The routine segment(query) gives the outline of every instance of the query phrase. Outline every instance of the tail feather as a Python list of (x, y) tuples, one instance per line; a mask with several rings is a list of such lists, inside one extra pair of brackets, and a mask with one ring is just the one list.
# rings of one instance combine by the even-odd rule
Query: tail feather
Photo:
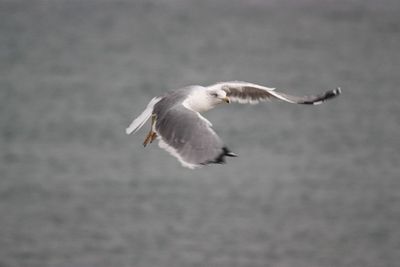
[(126, 134), (130, 134), (135, 133), (142, 127), (151, 116), (152, 114), (154, 105), (162, 98), (159, 97), (154, 97), (149, 103), (144, 111), (135, 119), (132, 122), (126, 130)]

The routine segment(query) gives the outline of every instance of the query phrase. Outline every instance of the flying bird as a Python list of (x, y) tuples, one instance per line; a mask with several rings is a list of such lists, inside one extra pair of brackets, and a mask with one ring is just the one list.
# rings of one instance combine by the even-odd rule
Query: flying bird
[(254, 104), (263, 101), (275, 99), (296, 104), (317, 105), (337, 96), (342, 92), (339, 87), (321, 94), (298, 97), (275, 91), (275, 88), (270, 88), (248, 82), (234, 81), (232, 82), (222, 82), (205, 87), (196, 85), (170, 91), (160, 97), (153, 98), (148, 104), (146, 108), (126, 129), (126, 134), (136, 133), (151, 117), (151, 128), (143, 144), (145, 146), (157, 139), (159, 140), (159, 147), (164, 149), (177, 158), (183, 166), (192, 169), (210, 164), (218, 164), (225, 163), (225, 157), (236, 157), (237, 155), (230, 150), (212, 128), (212, 124), (199, 113), (212, 109), (222, 103), (229, 103), (233, 102)]

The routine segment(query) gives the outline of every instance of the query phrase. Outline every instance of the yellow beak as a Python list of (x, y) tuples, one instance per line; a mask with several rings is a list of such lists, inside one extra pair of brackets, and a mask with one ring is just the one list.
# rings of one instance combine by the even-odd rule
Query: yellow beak
[(224, 97), (222, 100), (226, 103), (230, 103), (230, 99), (228, 97)]

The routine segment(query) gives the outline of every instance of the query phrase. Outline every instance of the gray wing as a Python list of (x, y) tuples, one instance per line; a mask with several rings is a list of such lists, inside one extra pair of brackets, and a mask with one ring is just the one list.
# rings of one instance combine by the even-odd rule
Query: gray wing
[(222, 90), (224, 90), (231, 101), (235, 101), (241, 103), (258, 103), (259, 101), (263, 101), (271, 99), (279, 99), (290, 103), (315, 105), (320, 104), (326, 101), (339, 95), (341, 92), (340, 88), (334, 89), (321, 94), (316, 95), (300, 96), (294, 96), (275, 91), (275, 89), (262, 86), (250, 83), (244, 82), (226, 82), (210, 86), (211, 87), (216, 86), (220, 86)]
[(162, 113), (158, 114), (156, 121), (155, 129), (160, 138), (159, 142), (159, 146), (169, 152), (174, 156), (186, 167), (193, 168), (213, 163), (225, 163), (224, 156), (237, 156), (230, 151), (210, 126), (209, 122), (202, 117), (199, 113), (189, 110), (182, 105), (178, 105)]

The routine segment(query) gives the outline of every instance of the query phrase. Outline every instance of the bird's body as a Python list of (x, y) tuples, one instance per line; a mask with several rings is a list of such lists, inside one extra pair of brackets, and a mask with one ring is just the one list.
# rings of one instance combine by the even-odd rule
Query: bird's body
[(127, 135), (133, 133), (139, 130), (151, 116), (152, 120), (151, 129), (144, 143), (145, 146), (158, 137), (159, 141), (159, 146), (169, 152), (179, 160), (183, 166), (190, 168), (194, 168), (213, 163), (225, 163), (225, 156), (232, 157), (237, 156), (229, 150), (211, 127), (213, 125), (199, 113), (212, 109), (220, 103), (238, 102), (241, 103), (251, 103), (253, 104), (273, 98), (292, 103), (301, 104), (319, 104), (331, 98), (335, 97), (341, 93), (340, 88), (315, 96), (311, 96), (297, 97), (277, 92), (272, 88), (265, 87), (258, 85), (245, 82), (222, 82), (207, 87), (199, 86), (191, 86), (167, 92), (164, 96), (153, 98), (149, 103), (147, 107), (131, 124), (126, 130)]

